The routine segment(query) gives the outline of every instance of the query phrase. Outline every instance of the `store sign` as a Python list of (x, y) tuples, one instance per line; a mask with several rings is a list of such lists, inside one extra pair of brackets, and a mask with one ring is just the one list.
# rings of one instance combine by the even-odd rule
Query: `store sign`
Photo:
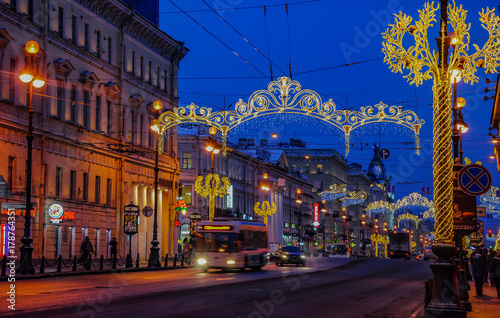
[(137, 233), (138, 232), (139, 216), (139, 206), (138, 206), (131, 204), (124, 207), (124, 233), (125, 233), (129, 235), (133, 235)]
[(63, 208), (60, 204), (53, 204), (48, 208), (49, 222), (54, 224), (58, 224), (63, 222), (64, 209)]
[[(12, 203), (2, 203), (1, 206), (1, 214), (7, 215), (11, 214), (10, 210), (14, 210), (15, 215), (18, 216), (20, 215), (25, 216), (26, 205), (24, 204)], [(31, 203), (31, 207), (30, 216), (32, 217), (36, 217), (37, 208), (35, 203)]]
[(316, 228), (317, 227), (320, 225), (319, 220), (319, 205), (318, 203), (314, 203), (313, 214), (313, 224)]
[(228, 193), (226, 197), (226, 206), (228, 209), (232, 209), (233, 207), (233, 185), (230, 185), (227, 192)]

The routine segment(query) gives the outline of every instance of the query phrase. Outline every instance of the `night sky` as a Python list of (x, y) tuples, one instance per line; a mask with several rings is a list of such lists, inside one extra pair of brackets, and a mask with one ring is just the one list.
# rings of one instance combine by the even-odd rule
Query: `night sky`
[[(399, 105), (416, 112), (418, 116), (426, 121), (421, 131), (422, 155), (414, 155), (412, 131), (394, 125), (371, 125), (351, 138), (351, 151), (347, 158), (349, 163), (358, 162), (366, 169), (373, 155), (372, 144), (377, 143), (391, 151), (391, 157), (384, 161), (389, 175), (393, 175), (392, 184), (396, 184), (396, 200), (412, 192), (421, 192), (421, 187), (432, 187), (432, 80), (428, 80), (418, 87), (408, 84), (401, 74), (392, 73), (383, 61), (381, 34), (394, 19), (392, 13), (401, 11), (418, 19), (418, 10), (423, 8), (423, 1), (340, 1), (327, 0), (311, 1), (297, 0), (289, 2), (287, 16), (285, 1), (237, 0), (195, 0), (189, 1), (167, 0), (160, 3), (160, 28), (191, 50), (182, 61), (179, 79), (179, 105), (184, 106), (192, 103), (217, 110), (232, 109), (239, 98), (246, 101), (252, 92), (266, 88), (270, 81), (270, 59), (273, 63), (274, 80), (281, 76), (289, 76), (289, 64), (291, 63), (292, 79), (300, 82), (303, 88), (311, 89), (320, 93), (324, 101), (331, 98), (340, 109), (358, 109), (362, 106), (373, 106), (381, 101), (389, 105)], [(458, 96), (465, 97), (464, 119), (470, 130), (463, 136), (464, 156), (483, 163), (494, 176), (494, 185), (500, 185), (500, 179), (494, 162), (488, 157), (494, 151), (488, 133), (493, 100), (483, 101), (484, 96), (493, 96), (494, 92), (484, 93), (486, 87), (493, 88), (496, 83), (486, 84), (485, 79), (496, 80), (496, 76), (478, 70), (479, 82), (473, 85), (458, 83)], [(266, 138), (270, 132), (278, 132), (280, 142), (288, 142), (290, 138), (305, 140), (307, 148), (333, 148), (344, 154), (342, 134), (338, 130), (319, 121), (301, 116), (284, 119), (268, 117), (263, 120), (253, 121), (230, 134), (230, 140), (235, 143), (238, 137)], [(480, 25), (478, 13), (484, 6), (496, 7), (497, 1), (464, 1), (460, 1), (469, 12), (467, 21), (471, 24), (471, 41), (482, 46), (488, 34)], [(428, 32), (433, 38), (438, 36), (438, 23)], [(230, 25), (210, 9), (223, 9), (217, 11)], [(172, 2), (186, 12), (191, 18), (174, 6)], [(244, 36), (253, 46), (247, 43), (237, 32)], [(428, 40), (438, 50), (434, 39)], [(265, 16), (263, 5), (267, 6)], [(475, 52), (471, 46), (469, 53)]]

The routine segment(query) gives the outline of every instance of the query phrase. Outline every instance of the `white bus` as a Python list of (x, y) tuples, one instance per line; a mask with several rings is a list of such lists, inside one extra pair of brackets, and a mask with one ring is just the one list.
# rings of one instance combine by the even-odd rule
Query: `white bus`
[(227, 218), (214, 218), (214, 221), (201, 221), (197, 224), (194, 253), (195, 264), (200, 267), (206, 272), (211, 268), (224, 269), (239, 269), (242, 271), (246, 268), (251, 268), (254, 270), (259, 270), (267, 264), (267, 254), (268, 250), (267, 233), (267, 228), (265, 224)]

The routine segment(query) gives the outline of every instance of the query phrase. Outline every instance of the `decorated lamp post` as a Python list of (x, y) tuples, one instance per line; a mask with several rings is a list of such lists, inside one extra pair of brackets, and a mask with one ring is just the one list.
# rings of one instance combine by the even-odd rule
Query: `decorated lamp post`
[(21, 266), (23, 273), (30, 274), (36, 274), (32, 262), (32, 254), (33, 248), (30, 244), (34, 241), (31, 235), (31, 212), (32, 208), (31, 199), (32, 177), (32, 146), (34, 138), (33, 131), (33, 116), (34, 112), (33, 105), (33, 87), (38, 88), (44, 87), (45, 79), (42, 78), (38, 70), (39, 59), (37, 58), (37, 54), (39, 51), (39, 44), (35, 41), (28, 41), (25, 46), (26, 56), (26, 65), (21, 71), (19, 77), (22, 82), (29, 85), (28, 133), (27, 136), (27, 150), (26, 183), (26, 199), (25, 214), (24, 233), (21, 241), (23, 245), (20, 249), (21, 253)]
[[(227, 194), (227, 191), (230, 186), (230, 182), (228, 178), (224, 177), (220, 178), (221, 177), (213, 172), (214, 168), (214, 155), (217, 155), (220, 151), (212, 137), (210, 137), (209, 142), (206, 147), (206, 151), (210, 153), (211, 157), (211, 172), (205, 177), (205, 181), (203, 184), (203, 176), (199, 176), (195, 182), (195, 189), (198, 194), (205, 198), (209, 196), (209, 221), (213, 220), (215, 208), (215, 197), (217, 196), (222, 197)], [(212, 136), (216, 134), (216, 130), (214, 127), (210, 127), (209, 132), (211, 136)]]
[(265, 192), (264, 199), (262, 203), (262, 207), (260, 208), (259, 209), (260, 203), (261, 202), (257, 202), (254, 207), (254, 211), (256, 214), (264, 217), (264, 222), (267, 226), (268, 222), (268, 216), (274, 215), (276, 212), (277, 208), (275, 203), (274, 202), (270, 203), (267, 199), (267, 193), (270, 189), (270, 187), (267, 178), (268, 180), (268, 175), (266, 172), (263, 176), (264, 180), (263, 184), (261, 185), (261, 189)]
[[(447, 0), (441, 0), (440, 23), (439, 37), (437, 39), (438, 53), (434, 50), (428, 40), (427, 31), (436, 21), (436, 12), (440, 7), (428, 2), (420, 12), (420, 19), (412, 25), (412, 18), (401, 12), (395, 15), (395, 21), (383, 34), (383, 44), (384, 60), (393, 72), (403, 73), (403, 68), (410, 71), (404, 77), (412, 84), (419, 85), (428, 79), (434, 78), (433, 95), (433, 129), (434, 143), (433, 164), (436, 242), (433, 246), (433, 251), (438, 257), (438, 261), (431, 265), (434, 277), (434, 288), (431, 301), (426, 308), (426, 316), (453, 317), (465, 317), (465, 313), (458, 298), (457, 289), (457, 267), (451, 258), (456, 252), (456, 248), (453, 244), (453, 219), (452, 210), (453, 190), (452, 173), (453, 169), (452, 132), (451, 78), (454, 70), (459, 70), (464, 83), (473, 83), (478, 81), (476, 74), (477, 68), (485, 67), (487, 73), (494, 73), (499, 64), (500, 48), (498, 44), (500, 37), (500, 19), (495, 14), (493, 9), (480, 12), (480, 21), (489, 34), (487, 41), (482, 48), (474, 44), (476, 52), (469, 55), (470, 37), (469, 33), (470, 25), (465, 22), (467, 11), (454, 3), (449, 5)], [(447, 28), (448, 24), (454, 29), (456, 42), (451, 53)], [(415, 44), (407, 49), (403, 45), (403, 38), (408, 33)]]

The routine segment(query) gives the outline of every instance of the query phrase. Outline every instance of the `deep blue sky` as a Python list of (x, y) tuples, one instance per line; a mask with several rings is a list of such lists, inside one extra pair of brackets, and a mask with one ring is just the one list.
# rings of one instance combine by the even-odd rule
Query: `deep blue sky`
[[(291, 59), (293, 80), (299, 81), (303, 88), (315, 90), (326, 100), (332, 98), (339, 108), (357, 109), (362, 106), (374, 105), (381, 101), (390, 105), (400, 105), (415, 112), (426, 121), (421, 133), (423, 152), (420, 157), (414, 155), (412, 135), (403, 128), (382, 127), (380, 135), (376, 125), (352, 139), (353, 145), (347, 159), (350, 163), (357, 162), (367, 167), (373, 155), (371, 144), (378, 142), (393, 153), (384, 163), (396, 186), (396, 199), (415, 191), (420, 192), (422, 186), (432, 187), (432, 80), (428, 80), (420, 87), (410, 86), (402, 76), (391, 72), (383, 61), (381, 33), (386, 29), (389, 12), (402, 11), (418, 19), (417, 9), (423, 9), (423, 1), (344, 1), (322, 0), (317, 1), (205, 0), (213, 9), (225, 9), (218, 11), (229, 23), (286, 73), (273, 66), (274, 79), (288, 74), (288, 65)], [(195, 104), (219, 110), (234, 103), (240, 98), (246, 100), (253, 91), (266, 88), (270, 80), (269, 62), (205, 5), (202, 0), (172, 1), (261, 72), (265, 74), (267, 78), (242, 60), (169, 2), (165, 0), (160, 3), (160, 29), (182, 42), (191, 50), (181, 63), (179, 82), (180, 106)], [(485, 83), (486, 78), (496, 81), (496, 75), (486, 75), (481, 69), (478, 73), (480, 82), (473, 85), (458, 83), (458, 93), (468, 101), (463, 115), (470, 129), (463, 139), (465, 155), (475, 161), (479, 160), (491, 171), (498, 187), (500, 181), (494, 162), (487, 157), (493, 152), (488, 130), (493, 100), (483, 101), (484, 96), (494, 94), (484, 92), (485, 87), (494, 87)], [(285, 142), (292, 138), (305, 140), (308, 148), (332, 148), (344, 153), (343, 142), (335, 131), (318, 121), (291, 119), (286, 123), (271, 119), (254, 122), (237, 132), (259, 139), (266, 136), (266, 132), (278, 131), (280, 141)], [(488, 33), (480, 25), (477, 14), (482, 7), (499, 5), (497, 1), (482, 1), (462, 0), (462, 4), (469, 10), (468, 22), (472, 23), (471, 40), (482, 46)], [(432, 37), (437, 37), (438, 28), (428, 31)], [(284, 4), (289, 1), (288, 18)], [(357, 63), (351, 66), (337, 67), (344, 64)], [(263, 8), (268, 5), (266, 19)], [(232, 142), (239, 136), (232, 134)], [(434, 39), (429, 39), (430, 44), (435, 44)]]

